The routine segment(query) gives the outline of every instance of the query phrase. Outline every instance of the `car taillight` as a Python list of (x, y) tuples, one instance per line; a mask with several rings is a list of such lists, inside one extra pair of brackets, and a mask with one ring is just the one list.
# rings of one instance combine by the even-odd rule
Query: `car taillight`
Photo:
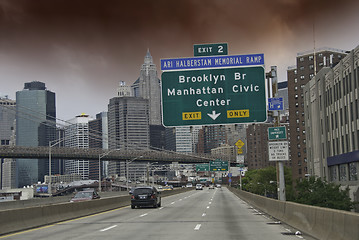
[(135, 199), (134, 194), (133, 196), (132, 194), (131, 199)]
[(155, 197), (155, 195), (151, 195), (151, 199), (154, 199)]

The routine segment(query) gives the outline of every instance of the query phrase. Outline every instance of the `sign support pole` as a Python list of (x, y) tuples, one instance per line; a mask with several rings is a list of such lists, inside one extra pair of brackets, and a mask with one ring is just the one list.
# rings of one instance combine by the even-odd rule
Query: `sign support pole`
[[(285, 185), (284, 168), (283, 161), (277, 161), (276, 167), (277, 169), (277, 177), (278, 195), (278, 199), (282, 201), (286, 201)], [(269, 77), (272, 78), (272, 91), (273, 97), (276, 97), (278, 90), (277, 70), (277, 66), (271, 66), (271, 72), (269, 73)], [(275, 127), (279, 127), (280, 125), (280, 120), (279, 111), (278, 111), (275, 117)]]

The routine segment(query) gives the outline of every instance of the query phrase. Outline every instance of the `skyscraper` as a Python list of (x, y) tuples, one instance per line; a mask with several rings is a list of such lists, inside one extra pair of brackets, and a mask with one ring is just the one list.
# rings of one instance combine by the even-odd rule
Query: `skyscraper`
[[(56, 135), (56, 120), (55, 93), (48, 90), (46, 90), (45, 83), (39, 82), (30, 82), (25, 84), (23, 90), (16, 93), (16, 109), (17, 113), (16, 120), (16, 145), (21, 146), (48, 146), (49, 142), (55, 139)], [(17, 183), (18, 187), (22, 187), (26, 185), (30, 185), (44, 180), (44, 175), (48, 173), (48, 161), (44, 159), (17, 159), (16, 163), (17, 175)], [(57, 166), (51, 168), (55, 171)]]
[(148, 100), (149, 108), (149, 113), (150, 125), (161, 125), (161, 91), (160, 80), (157, 76), (157, 71), (156, 66), (153, 62), (152, 56), (148, 50), (141, 68), (140, 72), (140, 76), (135, 82), (132, 86), (133, 94), (134, 97), (141, 97)]
[[(148, 100), (140, 97), (115, 97), (110, 100), (108, 107), (108, 121), (109, 143), (109, 149), (133, 150), (148, 149), (150, 144), (149, 131), (149, 113)], [(109, 175), (126, 174), (124, 162), (115, 162), (113, 161), (109, 163)]]
[[(2, 97), (0, 95), (0, 145), (14, 145), (15, 143), (13, 139), (15, 135), (15, 122), (16, 102), (10, 99), (6, 96)], [(1, 182), (0, 188), (16, 188), (16, 167), (14, 159), (0, 159), (0, 184)]]
[[(72, 119), (68, 121), (71, 124), (65, 128), (65, 147), (89, 148), (89, 137), (90, 139), (89, 130), (89, 121), (93, 120), (89, 115), (81, 114)], [(65, 174), (80, 174), (82, 177), (82, 179), (89, 179), (89, 160), (73, 159), (75, 160), (65, 160)]]
[[(96, 119), (89, 121), (89, 134), (90, 132), (91, 136), (89, 139), (89, 147), (92, 148), (97, 148), (108, 149), (108, 121), (107, 112), (101, 112), (96, 115)], [(98, 179), (99, 177), (99, 164), (98, 160), (90, 160), (89, 164), (89, 179)], [(106, 176), (108, 175), (108, 171), (107, 169), (108, 165), (108, 161), (102, 161), (101, 168), (101, 176)]]

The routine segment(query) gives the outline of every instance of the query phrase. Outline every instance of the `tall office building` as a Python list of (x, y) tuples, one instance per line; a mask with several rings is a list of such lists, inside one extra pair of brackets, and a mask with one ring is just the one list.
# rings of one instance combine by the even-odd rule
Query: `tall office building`
[[(109, 149), (134, 150), (142, 150), (149, 149), (150, 144), (149, 129), (149, 111), (148, 100), (138, 97), (115, 97), (110, 100), (108, 107), (108, 125), (109, 145)], [(121, 169), (124, 170), (124, 165), (118, 162), (109, 162), (109, 174), (114, 175), (124, 173)]]
[(320, 70), (316, 76), (306, 84), (304, 89), (305, 117), (305, 126), (307, 141), (308, 174), (312, 176), (320, 177), (350, 189), (350, 196), (354, 202), (359, 200), (359, 179), (358, 175), (359, 163), (359, 102), (358, 98), (359, 94), (359, 45), (345, 57), (335, 66), (331, 68), (327, 67)]
[(313, 51), (310, 51), (297, 54), (297, 62), (296, 66), (288, 68), (287, 73), (288, 84), (289, 116), (290, 131), (289, 132), (291, 141), (290, 142), (290, 156), (292, 163), (292, 174), (293, 180), (304, 178), (308, 173), (307, 164), (306, 133), (305, 128), (304, 97), (303, 88), (316, 74), (322, 67), (334, 66), (346, 55), (345, 51), (341, 50), (326, 48), (316, 49), (315, 56)]
[(198, 144), (200, 147), (198, 148), (198, 152), (201, 153), (211, 153), (211, 149), (219, 147), (223, 144), (227, 144), (227, 139), (226, 128), (225, 126), (215, 125), (211, 126), (204, 126), (199, 132)]
[[(65, 129), (65, 147), (82, 148), (89, 148), (89, 142), (90, 137), (89, 130), (89, 121), (93, 120), (89, 115), (81, 114), (72, 119), (68, 121), (69, 125)], [(78, 174), (82, 176), (82, 179), (89, 179), (90, 172), (89, 171), (89, 160), (73, 159), (75, 160), (65, 160), (65, 174)]]
[[(15, 124), (16, 102), (10, 99), (6, 96), (0, 96), (0, 145), (14, 145), (15, 129), (14, 130)], [(0, 159), (0, 188), (5, 189), (10, 189), (16, 187), (16, 167), (15, 160), (11, 159)]]
[(141, 68), (140, 73), (140, 77), (136, 80), (132, 86), (133, 94), (134, 97), (141, 97), (148, 100), (150, 125), (161, 125), (161, 91), (160, 80), (157, 76), (157, 70), (156, 66), (153, 62), (152, 56), (148, 50)]
[(121, 149), (125, 150), (134, 149), (149, 149), (149, 119), (148, 100), (142, 98), (134, 97), (116, 97), (111, 99), (108, 108), (109, 146), (110, 149)]
[[(16, 120), (16, 145), (21, 146), (30, 146), (34, 147), (39, 146), (48, 146), (49, 142), (55, 139), (56, 135), (56, 120), (55, 93), (48, 90), (46, 90), (45, 83), (39, 82), (30, 82), (24, 84), (24, 90), (16, 92), (16, 109), (17, 113)], [(48, 161), (44, 159), (16, 159), (17, 179), (17, 183), (18, 187), (22, 187), (26, 185), (30, 185), (39, 181), (44, 181), (44, 175), (48, 173)], [(54, 172), (58, 171), (58, 162), (54, 161), (52, 163)]]
[[(92, 135), (89, 139), (89, 147), (92, 148), (97, 148), (108, 149), (108, 121), (107, 112), (102, 112), (96, 115), (96, 119), (89, 121), (89, 133)], [(99, 161), (97, 160), (90, 160), (89, 165), (89, 179), (93, 179), (95, 180), (99, 178)], [(101, 164), (101, 176), (107, 177), (108, 175), (108, 161), (102, 161)]]

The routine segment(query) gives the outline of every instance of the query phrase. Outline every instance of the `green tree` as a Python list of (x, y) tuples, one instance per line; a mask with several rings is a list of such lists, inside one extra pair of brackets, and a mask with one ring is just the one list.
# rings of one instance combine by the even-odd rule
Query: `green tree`
[(305, 179), (301, 181), (297, 181), (296, 190), (296, 197), (294, 201), (298, 203), (306, 204), (310, 205), (330, 208), (350, 211), (354, 206), (354, 204), (349, 197), (349, 189), (341, 190), (339, 185), (333, 183), (329, 183), (321, 180), (320, 178), (310, 177), (309, 179)]
[[(277, 172), (275, 167), (267, 167), (267, 168), (251, 170), (247, 171), (245, 176), (242, 181), (243, 190), (251, 192), (256, 194), (274, 198), (277, 198), (277, 175), (276, 177)], [(290, 169), (285, 168), (285, 174), (286, 190), (287, 200), (289, 197), (289, 200), (293, 199), (293, 190), (292, 186), (291, 173)]]

